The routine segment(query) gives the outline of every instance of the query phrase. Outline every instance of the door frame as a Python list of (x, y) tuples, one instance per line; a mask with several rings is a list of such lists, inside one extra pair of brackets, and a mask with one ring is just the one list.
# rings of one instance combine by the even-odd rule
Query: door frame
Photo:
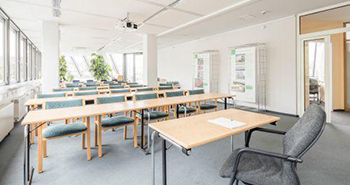
[(330, 37), (330, 35), (326, 35), (324, 36), (320, 36), (301, 38), (298, 39), (298, 51), (299, 55), (297, 65), (297, 75), (298, 99), (298, 116), (302, 116), (305, 111), (305, 83), (305, 76), (304, 58), (305, 56), (304, 51), (305, 45), (303, 44), (307, 41), (311, 41), (314, 40), (323, 39), (325, 43), (325, 110), (327, 117), (327, 122), (331, 123), (331, 113), (333, 109), (332, 82), (332, 45)]

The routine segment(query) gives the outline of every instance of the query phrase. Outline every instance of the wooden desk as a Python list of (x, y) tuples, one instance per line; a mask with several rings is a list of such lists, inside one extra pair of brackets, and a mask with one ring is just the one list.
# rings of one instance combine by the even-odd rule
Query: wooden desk
[[(150, 128), (155, 130), (152, 136), (152, 152), (153, 184), (155, 184), (155, 171), (154, 138), (157, 132), (164, 142), (162, 142), (163, 170), (163, 185), (167, 184), (166, 179), (166, 142), (172, 143), (175, 146), (182, 150), (181, 151), (187, 155), (190, 155), (191, 149), (212, 142), (237, 134), (247, 131), (260, 126), (276, 122), (281, 119), (278, 117), (233, 109), (229, 109), (225, 110), (178, 119), (165, 121), (150, 124)], [(223, 117), (246, 123), (246, 125), (238, 128), (232, 129), (217, 125), (207, 120)]]

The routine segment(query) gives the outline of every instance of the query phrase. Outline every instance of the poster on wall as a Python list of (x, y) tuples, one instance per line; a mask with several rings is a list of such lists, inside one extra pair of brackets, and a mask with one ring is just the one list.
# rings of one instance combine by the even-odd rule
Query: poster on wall
[(195, 54), (195, 72), (194, 85), (194, 89), (204, 89), (205, 92), (209, 92), (209, 71), (210, 55), (207, 53), (203, 53), (201, 54)]
[(230, 83), (229, 88), (230, 94), (236, 95), (236, 100), (244, 101), (247, 102), (256, 103), (256, 46), (249, 46), (251, 47), (246, 47), (230, 49)]

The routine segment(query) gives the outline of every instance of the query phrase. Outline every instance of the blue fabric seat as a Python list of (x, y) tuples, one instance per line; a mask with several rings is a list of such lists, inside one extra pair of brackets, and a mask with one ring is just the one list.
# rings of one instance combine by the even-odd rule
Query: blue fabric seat
[(161, 86), (157, 88), (160, 90), (170, 90), (174, 88), (171, 86)]
[(73, 88), (80, 87), (79, 83), (66, 83), (66, 87), (69, 88)]
[(204, 94), (204, 89), (197, 89), (195, 90), (189, 90), (189, 95), (195, 95), (200, 94)]
[(112, 96), (110, 97), (101, 97), (97, 98), (97, 102), (95, 103), (100, 104), (106, 104), (111, 103), (124, 102), (125, 100), (125, 96)]
[(96, 87), (81, 87), (80, 86), (79, 91), (90, 90), (95, 90), (98, 88)]
[(50, 126), (46, 128), (43, 132), (43, 137), (46, 138), (51, 138), (75, 134), (86, 131), (87, 129), (86, 125), (85, 125), (82, 123), (73, 123), (75, 124), (60, 125), (54, 126)]
[(98, 91), (92, 91), (90, 92), (75, 92), (74, 95), (76, 96), (80, 96), (93, 95), (97, 95), (98, 93)]
[(47, 98), (63, 97), (67, 96), (64, 94), (66, 93), (58, 93), (56, 94), (38, 94), (37, 97), (38, 99)]
[(74, 89), (72, 88), (65, 88), (63, 89), (53, 89), (53, 92), (65, 92), (74, 91)]
[(144, 87), (143, 86), (143, 85), (134, 84), (130, 84), (132, 85), (128, 85), (132, 88)]
[(158, 98), (158, 94), (156, 93), (152, 93), (148, 94), (135, 94), (135, 99), (138, 100), (145, 100), (152, 99), (156, 99)]
[(166, 97), (171, 97), (184, 96), (184, 92), (182, 91), (176, 91), (174, 92), (166, 92)]
[(120, 85), (110, 85), (109, 88), (112, 89), (120, 89), (124, 88), (124, 86)]
[[(186, 107), (186, 113), (191, 113), (196, 112), (196, 109), (190, 107)], [(185, 112), (185, 106), (184, 108), (183, 106), (179, 108), (179, 114), (184, 114)]]
[(113, 94), (122, 93), (129, 93), (130, 91), (130, 89), (114, 89), (116, 90), (111, 90), (112, 95)]
[(58, 101), (49, 101), (45, 103), (45, 109), (56, 109), (60, 108), (75, 107), (81, 106), (83, 105), (83, 101), (80, 99), (76, 100), (72, 100)]
[(88, 82), (90, 83), (86, 83), (86, 87), (95, 87), (99, 86), (99, 85), (93, 82)]
[(200, 109), (205, 110), (207, 110), (217, 108), (217, 106), (216, 105), (208, 104), (200, 104)]
[(114, 116), (114, 117), (103, 119), (101, 122), (101, 126), (104, 127), (110, 127), (121, 126), (123, 125), (132, 123), (134, 120), (133, 118), (124, 116)]
[[(169, 116), (169, 114), (165, 112), (155, 111), (153, 111), (147, 112), (145, 110), (143, 118), (147, 120), (149, 118), (151, 119), (149, 120), (158, 119), (164, 118)], [(137, 113), (140, 115), (141, 115), (141, 113)]]

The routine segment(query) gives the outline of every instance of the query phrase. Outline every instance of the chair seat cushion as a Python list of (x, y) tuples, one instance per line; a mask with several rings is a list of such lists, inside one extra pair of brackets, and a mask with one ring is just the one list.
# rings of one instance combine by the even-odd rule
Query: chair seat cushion
[[(190, 107), (186, 107), (186, 113), (192, 113), (197, 111), (195, 109)], [(179, 114), (184, 114), (185, 112), (185, 107), (180, 107), (179, 110)]]
[(87, 130), (87, 127), (82, 123), (73, 123), (65, 125), (50, 126), (46, 128), (43, 132), (43, 137), (46, 138), (50, 138), (62, 136), (74, 134), (82, 132)]
[(112, 127), (119, 126), (131, 123), (135, 120), (134, 119), (130, 117), (122, 116), (114, 116), (114, 117), (103, 119), (101, 122), (101, 126), (104, 127)]
[[(241, 158), (237, 171), (236, 178), (241, 181), (251, 184), (261, 185), (265, 184), (274, 185), (282, 185), (297, 184), (297, 178), (294, 173), (286, 174), (286, 168), (291, 168), (292, 163), (286, 162), (285, 167), (282, 161), (283, 160), (267, 156), (250, 153), (244, 153)], [(226, 161), (222, 167), (220, 171), (220, 176), (224, 178), (231, 178), (232, 173), (234, 166), (237, 154), (239, 149), (236, 149), (230, 156)]]
[(200, 104), (200, 109), (204, 110), (213, 109), (217, 107), (216, 105), (210, 104)]
[(146, 120), (150, 117), (151, 120), (155, 119), (159, 119), (163, 118), (168, 117), (169, 114), (165, 112), (157, 111), (152, 111), (148, 112), (144, 111), (144, 116), (143, 116)]

